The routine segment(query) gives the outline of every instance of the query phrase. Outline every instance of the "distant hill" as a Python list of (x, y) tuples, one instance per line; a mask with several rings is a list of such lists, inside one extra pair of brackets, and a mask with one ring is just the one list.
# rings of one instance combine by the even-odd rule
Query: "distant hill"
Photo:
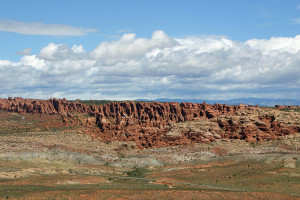
[(163, 98), (159, 98), (157, 99), (152, 100), (146, 99), (138, 99), (135, 101), (150, 101), (169, 102), (179, 102), (179, 103), (183, 102), (202, 103), (205, 101), (209, 104), (213, 104), (217, 103), (231, 105), (237, 105), (241, 103), (243, 104), (250, 105), (268, 106), (283, 105), (300, 105), (300, 100), (292, 99), (278, 99), (258, 98), (238, 98), (226, 100), (215, 100), (195, 99), (177, 99)]

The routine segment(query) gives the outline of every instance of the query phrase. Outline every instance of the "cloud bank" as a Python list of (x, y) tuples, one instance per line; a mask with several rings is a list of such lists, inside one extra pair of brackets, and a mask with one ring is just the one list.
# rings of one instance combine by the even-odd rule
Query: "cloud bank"
[(97, 30), (96, 29), (86, 28), (80, 28), (66, 25), (54, 24), (45, 24), (37, 22), (25, 22), (10, 20), (0, 20), (0, 31), (10, 32), (22, 34), (35, 35), (59, 36), (80, 36), (85, 35), (91, 32), (96, 32)]
[(7, 60), (0, 60), (0, 84), (2, 97), (12, 96), (33, 97), (37, 98), (64, 97), (71, 99), (125, 99), (148, 98), (152, 99), (161, 97), (176, 98), (227, 99), (239, 97), (284, 98), (300, 99), (300, 36), (290, 37), (276, 37), (262, 40), (254, 39), (243, 42), (233, 41), (224, 37), (219, 38), (213, 37), (198, 37), (172, 38), (162, 31), (155, 31), (150, 38), (140, 38), (133, 34), (125, 34), (118, 40), (100, 43), (93, 51), (88, 52), (80, 45), (68, 46), (64, 44), (55, 44), (51, 43), (41, 49), (37, 55), (24, 55), (18, 63)]

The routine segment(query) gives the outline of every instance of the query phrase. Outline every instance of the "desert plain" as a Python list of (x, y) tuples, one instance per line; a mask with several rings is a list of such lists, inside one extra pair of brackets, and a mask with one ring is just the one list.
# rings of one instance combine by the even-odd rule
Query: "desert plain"
[(300, 199), (300, 108), (296, 106), (287, 106), (265, 107), (241, 105), (236, 106), (183, 103), (138, 102), (70, 101), (53, 99), (45, 100), (9, 98), (0, 100), (0, 199), (248, 199)]

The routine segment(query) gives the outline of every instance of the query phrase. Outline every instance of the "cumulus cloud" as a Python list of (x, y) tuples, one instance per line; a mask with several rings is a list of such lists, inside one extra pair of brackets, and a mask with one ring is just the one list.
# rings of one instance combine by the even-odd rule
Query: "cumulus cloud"
[(78, 36), (85, 35), (91, 32), (96, 32), (97, 30), (96, 29), (88, 28), (83, 28), (75, 27), (67, 25), (55, 24), (45, 24), (37, 22), (25, 22), (10, 20), (0, 20), (0, 31), (10, 32), (22, 34), (35, 35), (59, 36)]
[(265, 39), (259, 39), (261, 40), (255, 39), (249, 40), (245, 42), (245, 44), (250, 46), (253, 49), (257, 49), (264, 53), (265, 55), (269, 55), (272, 51), (275, 52), (282, 52), (297, 53), (300, 49), (300, 35), (297, 36), (292, 38), (293, 37), (271, 37), (273, 38), (267, 40)]
[(148, 52), (154, 49), (162, 49), (173, 46), (172, 41), (163, 31), (155, 31), (152, 35), (152, 39), (142, 38), (136, 38), (136, 35), (131, 33), (123, 35), (120, 40), (111, 42), (104, 42), (97, 46), (95, 50), (91, 53), (91, 57), (98, 60), (103, 64), (107, 64), (111, 65), (116, 63), (129, 61), (136, 58), (143, 56)]
[(192, 98), (225, 99), (241, 97), (290, 98), (300, 99), (300, 36), (290, 37), (276, 37), (268, 39), (254, 39), (243, 42), (233, 41), (223, 37), (198, 37), (172, 38), (162, 31), (155, 31), (150, 38), (140, 38), (133, 34), (125, 34), (118, 40), (100, 43), (93, 51), (88, 52), (80, 45), (69, 46), (64, 44), (55, 44), (51, 43), (46, 46), (36, 55), (24, 55), (18, 63), (6, 60), (0, 60), (0, 78), (1, 96), (17, 96), (47, 98), (51, 96), (71, 98), (94, 99), (115, 99), (158, 98), (162, 97), (177, 98)]
[(65, 60), (79, 60), (84, 59), (86, 51), (85, 50), (82, 45), (75, 45), (71, 48), (67, 45), (63, 44), (59, 44), (57, 45), (53, 43), (51, 43), (46, 46), (47, 47), (42, 48), (39, 54), (38, 53), (38, 57), (43, 59), (46, 60), (52, 61)]

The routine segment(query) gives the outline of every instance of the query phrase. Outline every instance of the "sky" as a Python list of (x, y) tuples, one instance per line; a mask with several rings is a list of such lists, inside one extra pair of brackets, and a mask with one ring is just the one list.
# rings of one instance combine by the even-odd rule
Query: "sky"
[(109, 99), (122, 100), (168, 98), (222, 100), (237, 98), (247, 98), (300, 99), (300, 0), (187, 0), (150, 0), (113, 0), (109, 1), (93, 0), (53, 0), (49, 1), (27, 0), (0, 0), (0, 98), (15, 97), (47, 99), (51, 97), (73, 99)]

